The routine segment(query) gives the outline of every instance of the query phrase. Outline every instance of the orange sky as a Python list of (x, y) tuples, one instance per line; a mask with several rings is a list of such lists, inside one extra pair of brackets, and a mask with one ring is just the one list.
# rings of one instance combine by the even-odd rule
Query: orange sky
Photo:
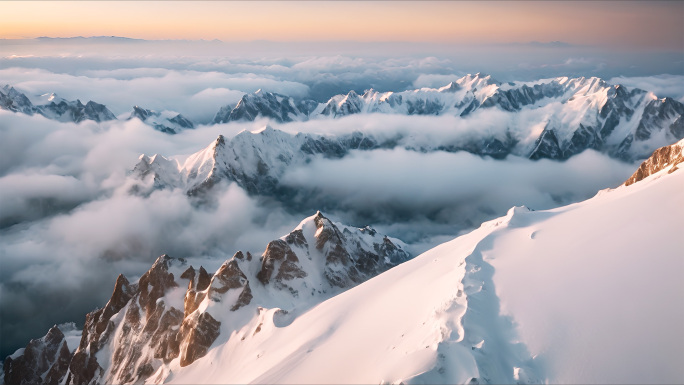
[(638, 49), (659, 49), (684, 50), (684, 1), (659, 2), (613, 1), (601, 2), (579, 1), (574, 2), (510, 1), (478, 2), (452, 1), (390, 1), (368, 2), (342, 1), (287, 1), (251, 2), (229, 1), (116, 2), (112, 1), (72, 2), (50, 1), (0, 1), (0, 12), (3, 16), (0, 31), (0, 38), (29, 38), (41, 36), (63, 37), (111, 35), (151, 39), (217, 39), (228, 41), (272, 40), (276, 41), (345, 40), (368, 41), (421, 41), (467, 43), (497, 43), (543, 41), (563, 41), (575, 44), (607, 46)]

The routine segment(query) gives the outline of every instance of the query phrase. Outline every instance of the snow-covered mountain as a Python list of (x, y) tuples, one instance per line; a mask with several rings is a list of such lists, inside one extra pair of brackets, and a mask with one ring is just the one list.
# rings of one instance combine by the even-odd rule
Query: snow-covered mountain
[(26, 114), (31, 115), (37, 112), (35, 106), (31, 102), (26, 95), (18, 91), (13, 87), (6, 85), (0, 88), (0, 108), (14, 112), (20, 112)]
[(169, 111), (165, 111), (159, 112), (143, 108), (138, 106), (134, 106), (128, 120), (136, 118), (149, 125), (159, 131), (170, 134), (176, 134), (185, 129), (191, 129), (195, 127), (194, 123), (181, 114)]
[(345, 291), (343, 290), (407, 259), (406, 253), (393, 241), (368, 228), (356, 229), (334, 224), (319, 213), (305, 220), (290, 234), (270, 243), (261, 258), (239, 252), (212, 275), (181, 260), (162, 256), (135, 284), (120, 275), (108, 305), (88, 315), (80, 344), (65, 370), (64, 338), (54, 329), (5, 361), (5, 379), (26, 378), (73, 383), (495, 383), (681, 383), (684, 379), (681, 363), (684, 358), (684, 316), (683, 247), (678, 219), (684, 216), (684, 173), (678, 167), (683, 141), (668, 149), (660, 149), (642, 165), (650, 175), (641, 174), (638, 182), (599, 192), (593, 199), (552, 210), (538, 211), (514, 206), (506, 216), (482, 224), (480, 228), (441, 245)]
[(0, 91), (0, 108), (15, 112), (19, 112), (32, 115), (37, 113), (44, 116), (49, 119), (57, 120), (63, 122), (71, 122), (78, 123), (85, 120), (92, 120), (96, 122), (100, 122), (117, 119), (114, 115), (106, 106), (89, 100), (85, 105), (79, 100), (71, 101), (58, 97), (55, 93), (42, 95), (38, 99), (41, 104), (34, 105), (27, 96), (7, 84)]
[(235, 181), (251, 194), (277, 195), (288, 194), (287, 187), (282, 185), (279, 179), (287, 168), (305, 163), (316, 155), (339, 159), (353, 149), (367, 150), (383, 146), (372, 137), (358, 132), (338, 137), (299, 133), (294, 135), (267, 126), (254, 132), (244, 131), (229, 139), (221, 135), (206, 148), (188, 157), (182, 165), (174, 160), (158, 155), (150, 157), (143, 155), (133, 170), (132, 176), (142, 181), (152, 181), (152, 185), (142, 182), (137, 189), (145, 191), (145, 186), (154, 188), (177, 187), (185, 190), (191, 195), (201, 194), (222, 181)]
[(115, 120), (116, 116), (103, 105), (89, 100), (84, 106), (80, 100), (72, 101), (68, 101), (62, 98), (57, 97), (55, 94), (51, 94), (48, 99), (48, 103), (36, 106), (36, 109), (38, 113), (48, 118), (64, 122), (71, 122), (78, 123), (84, 120), (92, 120), (96, 122)]
[(684, 316), (680, 305), (684, 299), (684, 284), (680, 278), (684, 263), (678, 218), (684, 216), (684, 206), (680, 192), (684, 184), (684, 172), (663, 172), (633, 185), (603, 192), (588, 201), (549, 211), (532, 211), (523, 207), (512, 208), (506, 216), (483, 224), (479, 229), (444, 244), (319, 305), (283, 327), (274, 311), (268, 314), (258, 333), (241, 342), (212, 348), (205, 357), (185, 368), (172, 369), (168, 383), (204, 382), (243, 383), (680, 383), (684, 378), (681, 362), (684, 357)]
[[(539, 137), (534, 136), (535, 127), (522, 128), (514, 135), (509, 131), (492, 136), (487, 132), (466, 133), (446, 139), (439, 137), (432, 139), (426, 135), (421, 135), (420, 126), (413, 131), (386, 135), (356, 131), (348, 134), (328, 135), (301, 133), (293, 134), (267, 126), (259, 130), (251, 131), (244, 130), (231, 138), (220, 136), (204, 149), (186, 158), (182, 164), (170, 157), (142, 155), (130, 176), (136, 180), (133, 190), (144, 193), (161, 188), (181, 188), (191, 195), (201, 195), (222, 181), (234, 181), (251, 194), (272, 196), (288, 198), (302, 192), (294, 191), (280, 180), (287, 170), (306, 165), (318, 157), (338, 159), (347, 156), (351, 151), (399, 148), (423, 152), (444, 151), (451, 152), (464, 151), (500, 159), (510, 154), (538, 159), (548, 154), (552, 158), (559, 154), (555, 146), (558, 136), (549, 130), (539, 130)], [(661, 130), (647, 141), (635, 142), (643, 149), (656, 150), (658, 144), (673, 137), (672, 132), (679, 134), (673, 122), (672, 128)], [(624, 157), (633, 158), (642, 153), (625, 150)], [(670, 115), (657, 113), (656, 118)], [(665, 100), (663, 106), (674, 105)], [(579, 143), (575, 148), (579, 150)]]
[[(353, 91), (333, 97), (324, 103), (294, 98), (261, 90), (243, 96), (237, 104), (223, 106), (214, 117), (213, 123), (248, 121), (265, 118), (278, 123), (316, 119), (329, 119), (361, 114), (436, 115), (458, 116), (473, 122), (487, 120), (487, 111), (502, 112), (507, 115), (502, 128), (489, 133), (472, 128), (470, 134), (478, 139), (459, 143), (432, 143), (429, 147), (446, 149), (453, 151), (461, 150), (502, 158), (509, 154), (513, 154), (532, 158), (566, 159), (587, 149), (594, 149), (625, 160), (644, 159), (654, 150), (684, 137), (684, 104), (670, 98), (662, 98), (640, 89), (610, 84), (599, 78), (573, 78), (563, 77), (527, 82), (500, 83), (488, 75), (476, 74), (462, 77), (441, 88), (424, 88), (399, 92), (380, 92), (371, 89), (360, 95)], [(115, 119), (114, 115), (103, 105), (91, 101), (84, 105), (79, 101), (68, 101), (47, 93), (35, 107), (25, 95), (6, 85), (0, 92), (0, 108), (30, 114), (39, 113), (51, 119), (79, 122), (85, 119), (100, 121)], [(160, 113), (136, 107), (131, 115), (164, 132), (173, 133), (195, 125), (180, 114), (165, 112)]]
[(202, 357), (215, 345), (238, 344), (258, 334), (266, 319), (276, 316), (281, 327), (319, 303), (363, 282), (409, 259), (400, 242), (382, 235), (369, 227), (358, 229), (334, 223), (319, 212), (304, 220), (288, 235), (270, 242), (261, 256), (238, 252), (211, 276), (201, 265), (197, 270), (187, 260), (161, 256), (137, 282), (131, 283), (122, 275), (118, 277), (111, 299), (105, 306), (87, 315), (79, 346), (69, 346), (59, 328), (53, 327), (45, 337), (30, 342), (27, 348), (19, 351), (5, 360), (5, 384), (60, 383), (72, 384), (161, 382), (173, 376), (172, 367), (186, 367)]
[(277, 122), (290, 122), (296, 120), (302, 120), (307, 116), (304, 112), (298, 108), (293, 99), (287, 96), (269, 92), (265, 92), (260, 89), (252, 94), (245, 94), (235, 106), (229, 105), (222, 107), (217, 113), (214, 118), (213, 123), (225, 123), (233, 121), (253, 121), (258, 118), (268, 118)]
[[(497, 109), (510, 113), (512, 118), (505, 136), (501, 137), (492, 135), (487, 142), (495, 147), (497, 156), (515, 153), (534, 158), (566, 159), (589, 148), (595, 149), (623, 159), (646, 158), (654, 149), (684, 137), (684, 104), (670, 98), (659, 98), (653, 94), (636, 88), (630, 89), (620, 85), (612, 85), (598, 78), (569, 78), (565, 77), (528, 82), (499, 83), (488, 75), (477, 74), (465, 76), (441, 88), (424, 88), (400, 92), (379, 92), (371, 89), (360, 95), (353, 91), (332, 97), (328, 102), (313, 106), (311, 100), (296, 104), (292, 98), (259, 90), (253, 94), (245, 95), (236, 106), (223, 106), (214, 119), (214, 123), (245, 120), (250, 122), (262, 116), (278, 122), (310, 119), (337, 118), (357, 114), (377, 113), (411, 115), (449, 115), (466, 117), (481, 109)], [(529, 115), (530, 110), (538, 112), (532, 121), (520, 119), (519, 114)], [(530, 135), (534, 145), (529, 145)]]

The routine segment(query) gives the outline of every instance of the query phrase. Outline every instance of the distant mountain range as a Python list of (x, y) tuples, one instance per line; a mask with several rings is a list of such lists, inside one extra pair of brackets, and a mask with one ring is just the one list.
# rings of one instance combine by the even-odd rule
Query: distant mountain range
[[(217, 112), (213, 120), (214, 124), (266, 119), (276, 123), (311, 120), (336, 119), (352, 115), (371, 114), (458, 116), (473, 122), (484, 118), (487, 111), (498, 111), (508, 114), (506, 126), (493, 133), (472, 132), (474, 138), (457, 143), (435, 143), (429, 147), (437, 150), (452, 151), (468, 151), (476, 154), (502, 158), (510, 154), (532, 158), (565, 159), (590, 148), (620, 159), (632, 160), (645, 158), (654, 150), (684, 137), (684, 104), (670, 98), (660, 98), (653, 94), (639, 89), (609, 84), (598, 78), (569, 78), (565, 77), (528, 82), (500, 83), (485, 74), (466, 75), (440, 88), (427, 88), (398, 92), (379, 92), (371, 89), (360, 95), (352, 91), (344, 95), (338, 95), (323, 103), (307, 100), (296, 100), (291, 97), (261, 90), (243, 96), (236, 105), (226, 105)], [(99, 122), (116, 119), (105, 106), (91, 101), (84, 105), (79, 101), (67, 101), (52, 95), (35, 107), (26, 95), (6, 85), (0, 92), (0, 108), (28, 114), (39, 114), (51, 119), (78, 122), (86, 120)], [(130, 115), (161, 131), (172, 134), (197, 125), (180, 114), (166, 111), (155, 112), (136, 106)]]

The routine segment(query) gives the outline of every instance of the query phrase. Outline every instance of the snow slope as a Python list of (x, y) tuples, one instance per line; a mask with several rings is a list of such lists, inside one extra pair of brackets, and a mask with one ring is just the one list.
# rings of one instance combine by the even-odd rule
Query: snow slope
[(173, 383), (529, 383), (683, 383), (684, 377), (684, 292), (684, 242), (679, 224), (684, 214), (684, 172), (665, 169), (633, 185), (602, 192), (588, 201), (548, 211), (531, 211), (523, 207), (512, 208), (506, 216), (483, 224), (479, 229), (437, 247), (311, 309), (287, 325), (273, 319), (278, 309), (263, 309), (258, 330), (241, 330), (226, 344), (212, 346), (205, 357), (184, 368), (172, 365), (167, 380)]

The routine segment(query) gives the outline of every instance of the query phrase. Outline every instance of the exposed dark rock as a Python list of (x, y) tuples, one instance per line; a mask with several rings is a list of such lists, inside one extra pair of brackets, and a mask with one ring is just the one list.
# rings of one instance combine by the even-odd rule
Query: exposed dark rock
[(84, 106), (80, 100), (73, 101), (59, 100), (57, 102), (53, 100), (48, 104), (37, 106), (36, 111), (46, 117), (52, 119), (57, 119), (63, 121), (69, 121), (77, 123), (87, 120), (91, 120), (99, 122), (117, 119), (113, 113), (103, 105), (89, 100)]
[(568, 158), (581, 152), (587, 149), (600, 149), (604, 142), (595, 129), (591, 127), (586, 127), (582, 124), (580, 124), (578, 129), (574, 133), (562, 156), (564, 158)]
[(53, 326), (43, 338), (31, 340), (22, 354), (14, 359), (7, 357), (4, 363), (4, 380), (6, 385), (22, 384), (27, 385), (48, 383), (55, 384), (65, 376), (69, 361), (71, 355), (66, 345), (66, 341), (62, 332), (57, 326)]
[(289, 245), (293, 245), (297, 247), (308, 247), (308, 244), (305, 238), (301, 229), (300, 229), (292, 231), (290, 234), (288, 234), (285, 240)]
[(302, 117), (308, 114), (302, 113), (295, 105), (294, 101), (289, 97), (269, 92), (258, 90), (256, 93), (244, 95), (235, 107), (227, 106), (222, 107), (215, 116), (213, 122), (216, 123), (225, 123), (233, 121), (253, 121), (258, 117), (264, 117), (272, 119), (278, 122), (288, 122), (293, 120), (293, 117)]
[[(66, 343), (62, 343), (55, 361), (45, 376), (43, 383), (47, 385), (55, 385), (60, 384), (65, 377), (69, 368), (69, 365), (72, 358), (72, 355)], [(9, 385), (8, 383), (5, 384)]]
[(312, 112), (313, 112), (318, 105), (318, 102), (317, 102), (313, 100), (306, 99), (308, 100), (303, 100), (297, 103), (296, 107), (297, 106), (298, 110), (307, 116)]
[(257, 278), (264, 286), (270, 282), (273, 273), (278, 266), (282, 266), (283, 262), (288, 261), (294, 263), (298, 262), (298, 259), (296, 255), (289, 246), (287, 242), (279, 239), (270, 242), (267, 246), (262, 258), (262, 265), (261, 269), (257, 274)]
[(444, 109), (444, 105), (440, 102), (436, 100), (424, 99), (419, 99), (415, 101), (406, 101), (408, 115), (439, 115), (442, 110)]
[(163, 255), (156, 260), (151, 269), (142, 276), (138, 283), (139, 297), (138, 302), (148, 315), (153, 313), (158, 299), (164, 296), (164, 293), (170, 288), (176, 287), (179, 285), (175, 282), (173, 274), (168, 271), (168, 264), (171, 259), (168, 255)]
[(149, 117), (153, 115), (153, 113), (151, 110), (143, 108), (138, 106), (133, 106), (133, 111), (130, 116), (129, 119), (136, 118), (141, 119), (139, 120), (144, 121)]
[(194, 123), (181, 114), (178, 114), (171, 118), (162, 117), (162, 113), (137, 106), (134, 106), (131, 114), (128, 119), (138, 118), (143, 122), (153, 127), (157, 130), (165, 133), (172, 134), (178, 133), (184, 129), (190, 129), (194, 128)]
[(529, 158), (535, 160), (543, 158), (554, 159), (563, 159), (563, 153), (561, 149), (557, 138), (553, 130), (545, 129), (536, 141), (534, 150), (530, 154)]
[(184, 320), (178, 333), (178, 339), (180, 342), (180, 364), (182, 368), (188, 365), (207, 354), (208, 349), (218, 336), (220, 332), (220, 322), (215, 319), (208, 313), (205, 312), (200, 314), (196, 313)]
[(684, 115), (680, 115), (670, 126), (669, 129), (670, 133), (676, 138), (684, 138)]
[(191, 129), (194, 128), (194, 123), (182, 115), (180, 114), (179, 114), (169, 120), (170, 122), (187, 129)]
[(28, 115), (32, 115), (37, 112), (36, 108), (25, 95), (8, 85), (0, 88), (0, 109), (23, 113)]
[(85, 119), (89, 119), (98, 122), (111, 120), (115, 120), (116, 118), (112, 112), (107, 109), (104, 105), (92, 101), (88, 101), (84, 107), (83, 116), (84, 114)]
[(97, 380), (103, 375), (104, 371), (98, 363), (95, 357), (88, 354), (83, 351), (76, 351), (69, 365), (69, 371), (68, 371), (66, 383), (74, 385), (97, 383)]
[(155, 330), (154, 329), (149, 343), (154, 350), (154, 358), (161, 359), (167, 363), (177, 357), (179, 353), (177, 344), (174, 342), (177, 334), (177, 328), (182, 322), (184, 318), (184, 313), (177, 309), (171, 307), (168, 311), (164, 312), (159, 321)]
[[(235, 301), (226, 304), (232, 312), (251, 304), (253, 297), (248, 278), (240, 268), (240, 264), (249, 264), (253, 256), (249, 253), (238, 252), (211, 277), (202, 266), (197, 270), (191, 266), (179, 273), (177, 262), (185, 263), (164, 255), (158, 258), (149, 270), (139, 280), (137, 284), (132, 284), (122, 275), (118, 277), (112, 296), (106, 306), (88, 314), (79, 347), (72, 356), (69, 352), (61, 332), (55, 328), (39, 341), (42, 347), (39, 354), (35, 354), (37, 341), (31, 341), (24, 353), (7, 359), (5, 369), (7, 382), (17, 378), (26, 383), (94, 384), (99, 383), (147, 383), (160, 366), (179, 358), (181, 366), (186, 366), (204, 356), (220, 334), (221, 323), (211, 314), (213, 307), (199, 309), (203, 301)], [(406, 260), (409, 256), (387, 237), (379, 238), (377, 232), (369, 227), (352, 231), (346, 227), (342, 230), (319, 212), (311, 219), (317, 228), (316, 239), (307, 239), (302, 229), (295, 230), (283, 239), (273, 241), (267, 246), (257, 278), (264, 284), (280, 290), (287, 289), (296, 298), (299, 294), (295, 287), (315, 290), (304, 281), (308, 276), (292, 246), (310, 257), (310, 244), (324, 254), (326, 270), (313, 272), (327, 279), (332, 288), (348, 288)], [(179, 286), (172, 271), (178, 274), (180, 280), (187, 280), (184, 309), (177, 309), (166, 303), (167, 295)], [(97, 362), (96, 353), (106, 348), (112, 355), (103, 363)], [(283, 325), (292, 319), (282, 319), (283, 310), (279, 316), (278, 325)], [(317, 288), (320, 293), (330, 289), (328, 286)]]
[(242, 289), (237, 301), (231, 308), (232, 312), (250, 303), (252, 295), (248, 280), (244, 273), (240, 269), (236, 260), (233, 258), (223, 264), (214, 275), (209, 286), (208, 293), (208, 297), (214, 301), (221, 301), (221, 295), (226, 293), (229, 289)]
[[(635, 139), (641, 141), (649, 139), (654, 131), (661, 129), (663, 125), (663, 123), (673, 119), (681, 118), (684, 113), (684, 104), (681, 103), (673, 99), (667, 97), (662, 99), (650, 101), (646, 106), (643, 114), (639, 122), (635, 135)], [(681, 139), (677, 135), (676, 139)]]

